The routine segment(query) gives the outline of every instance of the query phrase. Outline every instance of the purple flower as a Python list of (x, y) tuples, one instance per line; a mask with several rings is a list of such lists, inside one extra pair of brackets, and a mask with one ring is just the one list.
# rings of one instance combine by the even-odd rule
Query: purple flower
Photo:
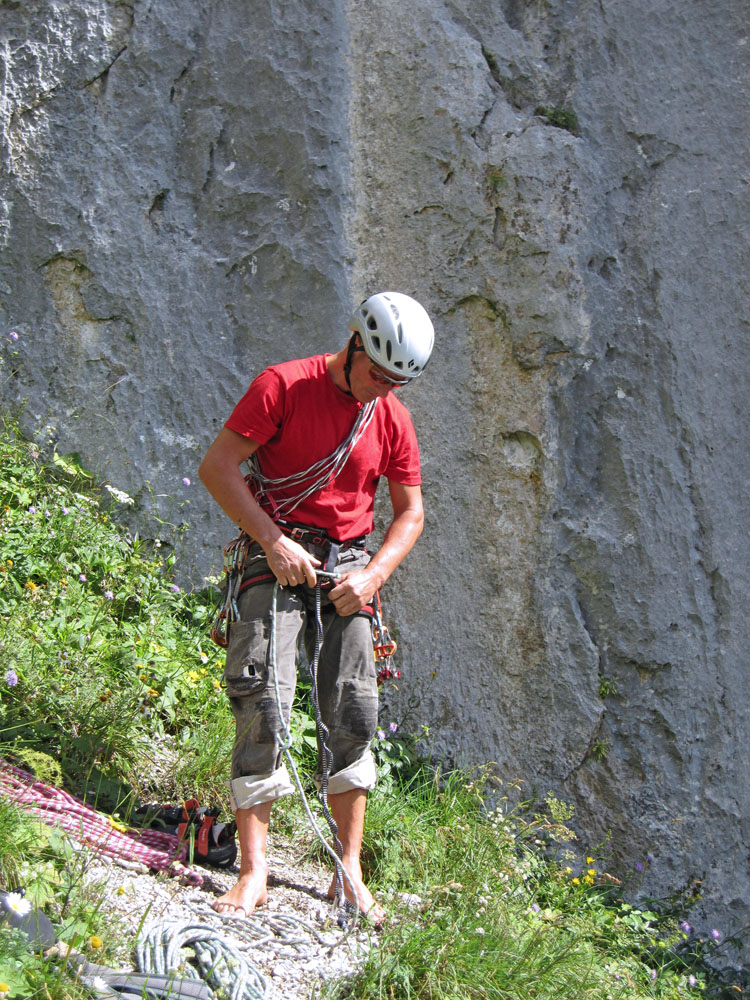
[(69, 508), (68, 508), (64, 506), (61, 509), (62, 514), (65, 515), (69, 514)]
[(651, 969), (650, 972), (650, 976), (652, 980), (656, 980), (657, 976), (657, 972), (656, 969)]
[(19, 337), (19, 335), (16, 330), (12, 330), (9, 334), (9, 337), (11, 341), (18, 341)]
[(398, 728), (398, 726), (396, 722), (392, 721), (389, 725), (390, 732), (395, 734)]
[(18, 682), (18, 676), (15, 670), (11, 668), (7, 671), (5, 679), (6, 684), (10, 687), (16, 686)]
[(685, 934), (689, 934), (692, 930), (691, 926), (687, 921), (683, 921), (680, 925), (681, 928)]
[(636, 862), (635, 866), (635, 870), (638, 872), (642, 872), (643, 870), (643, 866), (640, 862)]
[(698, 981), (696, 977), (692, 974), (690, 974), (688, 978), (688, 985), (692, 987), (697, 985)]
[(32, 505), (28, 507), (28, 512), (31, 514), (36, 514), (37, 510), (35, 506)]
[(113, 592), (110, 590), (105, 590), (104, 595), (105, 599), (109, 601), (113, 600), (114, 596)]
[(86, 583), (87, 579), (85, 575), (85, 574), (81, 573), (78, 578), (80, 582)]
[(180, 588), (177, 584), (172, 584), (171, 587), (172, 592), (176, 593), (180, 593)]
[(191, 485), (191, 481), (188, 477), (184, 477), (182, 480), (183, 486), (184, 484), (187, 488)]
[(531, 908), (535, 913), (539, 913), (540, 911), (540, 907), (537, 903), (533, 903), (531, 907)]
[(721, 932), (716, 929), (712, 929), (711, 934), (712, 938), (716, 941), (719, 941), (721, 937)]
[(378, 739), (382, 740), (385, 739), (385, 733), (382, 729), (378, 729), (377, 731), (377, 735)]

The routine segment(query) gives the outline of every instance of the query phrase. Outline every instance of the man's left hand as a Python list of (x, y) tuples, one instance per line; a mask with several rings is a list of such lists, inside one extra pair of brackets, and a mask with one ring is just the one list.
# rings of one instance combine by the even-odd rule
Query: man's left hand
[(366, 567), (365, 569), (351, 572), (342, 577), (334, 588), (329, 592), (329, 596), (338, 614), (342, 616), (349, 616), (356, 613), (366, 606), (370, 604), (377, 589), (377, 582)]

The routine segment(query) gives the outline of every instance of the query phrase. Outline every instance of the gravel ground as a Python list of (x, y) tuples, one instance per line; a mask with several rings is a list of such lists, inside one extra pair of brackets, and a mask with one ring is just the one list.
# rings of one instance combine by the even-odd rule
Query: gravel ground
[[(95, 854), (86, 860), (86, 882), (104, 886), (104, 900), (100, 913), (106, 914), (111, 932), (124, 943), (117, 950), (118, 969), (136, 970), (135, 957), (129, 947), (143, 920), (144, 930), (154, 921), (176, 921), (185, 925), (198, 923), (209, 926), (239, 950), (266, 979), (266, 1000), (308, 1000), (316, 994), (322, 982), (351, 973), (376, 940), (376, 934), (367, 927), (345, 934), (337, 925), (331, 902), (324, 895), (331, 878), (331, 868), (315, 862), (299, 859), (291, 842), (269, 842), (269, 902), (247, 920), (221, 917), (211, 909), (211, 902), (234, 883), (238, 869), (205, 868), (205, 881), (201, 887), (187, 886), (164, 874), (153, 875), (133, 864), (124, 865)], [(285, 922), (290, 929), (278, 935), (278, 925)]]

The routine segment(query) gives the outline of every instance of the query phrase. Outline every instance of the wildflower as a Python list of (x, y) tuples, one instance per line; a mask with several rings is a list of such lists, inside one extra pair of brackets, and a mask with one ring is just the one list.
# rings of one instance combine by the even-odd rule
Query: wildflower
[(0, 981), (0, 1000), (4, 1000), (8, 996), (10, 992), (10, 988), (8, 984), (4, 982)]
[(122, 886), (119, 886), (116, 891), (116, 895), (120, 896), (125, 894), (126, 889)]
[(541, 908), (540, 907), (537, 903), (533, 903), (531, 906), (532, 911), (536, 913), (539, 913)]
[(114, 498), (118, 502), (127, 505), (133, 505), (136, 501), (125, 492), (106, 484), (105, 487), (107, 490)]
[(657, 973), (656, 969), (651, 969), (650, 972), (650, 978), (655, 981), (657, 977)]
[(24, 916), (30, 912), (31, 908), (30, 902), (20, 893), (12, 892), (7, 895), (6, 900), (6, 905), (8, 909), (20, 916)]
[(14, 342), (17, 342), (19, 338), (19, 335), (17, 331), (13, 330), (9, 332), (9, 339)]
[(147, 673), (144, 672), (140, 674), (140, 680), (144, 682), (146, 682), (150, 679)]
[(180, 587), (175, 584), (171, 584), (171, 589), (173, 593), (179, 593), (180, 591)]
[(638, 872), (642, 872), (643, 870), (643, 866), (640, 862), (636, 862), (635, 866), (635, 870)]
[(81, 573), (78, 578), (80, 582), (84, 583), (87, 582), (87, 578), (86, 578), (85, 574)]
[(187, 487), (191, 486), (191, 481), (188, 477), (184, 477), (182, 480), (183, 485)]
[(716, 941), (719, 941), (721, 937), (721, 932), (716, 929), (712, 929), (711, 934), (712, 938)]
[(692, 930), (691, 926), (687, 921), (683, 921), (680, 925), (681, 928), (685, 934), (689, 934)]
[(378, 729), (377, 732), (377, 736), (379, 740), (384, 740), (385, 738), (385, 733), (382, 729)]
[(589, 868), (586, 874), (592, 877), (596, 875), (597, 874), (596, 869), (592, 868)]
[(580, 884), (580, 879), (579, 877), (575, 877), (571, 880), (573, 885), (578, 885)]
[(697, 978), (692, 974), (690, 974), (688, 978), (688, 985), (692, 987), (697, 986), (698, 982)]
[(595, 861), (595, 858), (589, 856), (589, 857), (586, 858), (586, 863), (590, 865), (591, 863), (592, 865)]
[(52, 516), (50, 511), (49, 510), (45, 510), (44, 514), (45, 518), (50, 519), (51, 517)]
[(112, 591), (110, 590), (105, 590), (104, 595), (105, 599), (109, 601), (110, 601), (114, 599), (114, 595)]
[(479, 927), (475, 928), (475, 933), (479, 935), (483, 935), (486, 933), (484, 928), (482, 927)]
[(208, 661), (208, 656), (203, 651), (199, 652), (199, 657), (201, 661), (201, 663), (206, 664)]
[(145, 704), (147, 703), (141, 703), (138, 707), (137, 711), (144, 717), (148, 717), (152, 715), (152, 709)]
[(64, 516), (65, 515), (69, 514), (69, 508), (68, 508), (64, 506), (62, 507), (61, 508), (61, 512)]
[(103, 946), (103, 942), (101, 938), (96, 935), (92, 935), (89, 939), (89, 944), (92, 949), (95, 950), (101, 949)]
[(27, 589), (33, 593), (38, 589), (37, 584), (30, 580), (25, 583), (26, 590)]
[(32, 505), (28, 507), (28, 513), (32, 514), (32, 515), (37, 513), (37, 510), (35, 506)]
[(5, 682), (7, 686), (12, 687), (16, 686), (18, 683), (18, 676), (15, 670), (11, 668), (7, 672), (5, 676)]
[(200, 679), (200, 674), (195, 670), (191, 670), (188, 674), (188, 679), (194, 683), (197, 683)]
[(214, 679), (212, 683), (213, 683), (213, 685), (214, 689), (218, 690), (221, 688), (221, 684), (219, 680), (218, 679)]
[(398, 728), (398, 726), (396, 722), (392, 721), (389, 725), (390, 732), (395, 734)]
[(573, 870), (570, 866), (566, 866), (565, 870), (564, 868), (566, 874), (571, 875)]
[(100, 976), (95, 976), (91, 982), (91, 985), (94, 991), (104, 993), (109, 993), (110, 989), (108, 985), (104, 979)]
[(149, 697), (154, 697), (152, 698), (158, 697), (160, 693), (158, 689), (153, 688), (149, 688), (148, 693)]

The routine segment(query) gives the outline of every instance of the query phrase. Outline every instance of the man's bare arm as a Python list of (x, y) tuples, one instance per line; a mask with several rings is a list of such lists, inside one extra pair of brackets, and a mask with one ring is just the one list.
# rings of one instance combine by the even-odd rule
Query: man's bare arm
[(320, 564), (318, 560), (290, 538), (285, 535), (254, 499), (239, 468), (260, 446), (258, 442), (247, 438), (227, 428), (223, 428), (207, 452), (198, 470), (199, 476), (211, 495), (235, 524), (262, 546), (271, 569), (281, 584), (293, 586), (305, 582), (314, 587), (316, 579), (314, 567)]
[(329, 594), (339, 614), (344, 615), (354, 614), (372, 601), (375, 593), (385, 582), (413, 547), (423, 530), (424, 516), (420, 486), (411, 486), (389, 481), (389, 487), (394, 517), (386, 532), (382, 545), (366, 568), (348, 574)]

